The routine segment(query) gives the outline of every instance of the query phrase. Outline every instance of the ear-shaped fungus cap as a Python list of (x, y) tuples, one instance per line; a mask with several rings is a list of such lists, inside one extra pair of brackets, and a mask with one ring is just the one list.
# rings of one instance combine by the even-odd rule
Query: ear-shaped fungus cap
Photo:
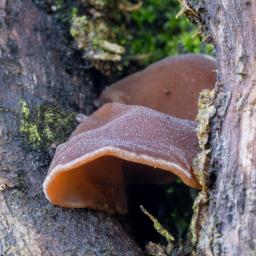
[(199, 54), (188, 54), (169, 57), (155, 63), (143, 70), (135, 73), (113, 84), (105, 89), (102, 93), (100, 97), (99, 103), (103, 104), (113, 102), (115, 102), (132, 105), (140, 105), (148, 107), (173, 116), (186, 119), (195, 120), (198, 109), (197, 103), (200, 91), (204, 89), (210, 89), (214, 88), (216, 77), (216, 61), (210, 56)]
[[(45, 194), (50, 202), (60, 206), (78, 208), (88, 207), (112, 213), (126, 213), (126, 200), (124, 192), (124, 182), (133, 182), (139, 179), (143, 179), (140, 183), (166, 183), (173, 179), (173, 174), (177, 175), (184, 183), (193, 188), (200, 188), (199, 184), (192, 174), (191, 164), (198, 151), (198, 144), (194, 122), (175, 118), (145, 107), (137, 106), (129, 106), (115, 103), (105, 105), (79, 125), (67, 142), (58, 147), (43, 185)], [(134, 167), (133, 169), (127, 168), (127, 164)]]

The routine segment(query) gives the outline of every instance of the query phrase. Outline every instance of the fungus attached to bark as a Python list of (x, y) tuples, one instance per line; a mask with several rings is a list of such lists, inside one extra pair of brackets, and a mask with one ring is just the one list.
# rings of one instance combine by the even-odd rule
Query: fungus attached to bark
[(191, 164), (198, 151), (198, 142), (195, 130), (196, 126), (194, 122), (173, 117), (142, 106), (130, 106), (117, 103), (113, 103), (105, 105), (80, 124), (67, 142), (58, 147), (47, 176), (43, 184), (45, 195), (52, 204), (66, 207), (81, 208), (87, 207), (112, 213), (126, 213), (126, 199), (124, 189), (125, 183), (154, 183), (159, 184), (168, 183), (173, 180), (176, 174), (186, 185), (195, 188), (202, 188), (193, 175)]
[(197, 112), (197, 101), (199, 96), (199, 92), (204, 89), (213, 89), (216, 79), (216, 62), (211, 56), (196, 54), (187, 54), (178, 56), (166, 58), (149, 66), (145, 69), (129, 76), (115, 83), (104, 90), (100, 97), (100, 104), (103, 104), (111, 102), (116, 102), (133, 105), (140, 105), (155, 109), (161, 112), (181, 118), (195, 120)]

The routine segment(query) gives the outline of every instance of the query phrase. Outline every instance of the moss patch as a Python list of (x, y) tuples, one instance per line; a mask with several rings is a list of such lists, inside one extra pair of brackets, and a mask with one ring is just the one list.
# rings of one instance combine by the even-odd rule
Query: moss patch
[(126, 38), (127, 58), (137, 58), (142, 61), (143, 64), (151, 63), (167, 56), (190, 52), (197, 53), (201, 52), (210, 53), (212, 52), (212, 45), (202, 44), (195, 27), (188, 21), (186, 17), (177, 17), (177, 13), (179, 12), (180, 8), (177, 0), (149, 0), (144, 2), (143, 6), (136, 12), (131, 13), (131, 20), (127, 26), (129, 33)]
[(33, 149), (46, 150), (50, 147), (64, 142), (76, 125), (75, 116), (73, 112), (64, 111), (56, 106), (46, 104), (38, 107), (32, 110), (29, 107), (26, 102), (22, 100), (21, 103), (21, 108), (22, 118), (20, 124), (19, 130), (24, 136), (29, 145), (31, 145)]
[(92, 64), (92, 65), (106, 75), (116, 74), (124, 67), (137, 66), (141, 67), (158, 60), (167, 56), (190, 52), (198, 53), (200, 52), (211, 53), (213, 49), (212, 45), (202, 44), (196, 28), (184, 17), (176, 17), (180, 7), (177, 0), (168, 0), (164, 1), (160, 0), (137, 1), (119, 0), (90, 0), (86, 1), (82, 0), (71, 1), (55, 0), (51, 8), (56, 10), (57, 16), (69, 26), (71, 34), (76, 42), (77, 47), (82, 51), (84, 58)]

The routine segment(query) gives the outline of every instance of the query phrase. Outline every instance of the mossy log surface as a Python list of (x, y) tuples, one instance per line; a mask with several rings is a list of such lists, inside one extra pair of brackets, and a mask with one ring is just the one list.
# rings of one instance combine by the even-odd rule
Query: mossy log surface
[(256, 2), (252, 0), (241, 0), (227, 1), (219, 0), (193, 1), (187, 0), (183, 2), (183, 12), (196, 22), (204, 33), (207, 40), (211, 40), (215, 46), (218, 65), (218, 80), (215, 91), (216, 95), (213, 104), (216, 110), (215, 114), (211, 119), (211, 126), (208, 144), (211, 151), (211, 158), (209, 172), (209, 196), (208, 205), (200, 212), (201, 224), (196, 255), (219, 255), (256, 255), (256, 145), (256, 54)]
[(91, 103), (95, 97), (93, 76), (89, 72), (80, 70), (76, 58), (65, 44), (65, 39), (61, 27), (52, 17), (36, 7), (31, 0), (0, 0), (0, 163), (0, 255), (109, 255), (140, 255), (140, 251), (115, 219), (104, 214), (82, 209), (65, 209), (53, 206), (45, 199), (42, 189), (42, 183), (46, 175), (56, 142), (66, 139), (67, 133), (63, 133), (65, 138), (60, 139), (54, 133), (54, 123), (63, 125), (63, 129), (69, 125), (75, 125), (70, 114), (64, 115), (65, 111), (69, 113), (82, 112), (87, 114), (91, 112)]

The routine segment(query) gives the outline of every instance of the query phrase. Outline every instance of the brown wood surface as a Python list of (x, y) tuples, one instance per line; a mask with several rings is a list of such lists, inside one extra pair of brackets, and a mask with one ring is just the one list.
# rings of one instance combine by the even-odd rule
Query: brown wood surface
[(212, 155), (209, 172), (210, 176), (209, 203), (208, 209), (204, 210), (201, 217), (203, 222), (197, 247), (197, 255), (256, 255), (256, 145), (256, 50), (256, 0), (208, 0), (206, 1), (186, 1), (187, 12), (194, 20), (199, 21), (201, 28), (206, 29), (204, 33), (208, 39), (212, 40), (216, 49), (216, 56), (218, 63), (218, 81), (214, 105), (216, 109), (216, 114), (211, 121), (211, 133), (210, 146), (212, 150)]
[[(119, 223), (114, 219), (105, 214), (82, 209), (81, 210), (67, 209), (52, 206), (45, 198), (43, 194), (42, 183), (46, 175), (50, 160), (49, 154), (38, 150), (32, 150), (19, 132), (21, 117), (21, 108), (20, 99), (24, 100), (32, 111), (42, 104), (53, 104), (65, 110), (87, 113), (91, 112), (91, 102), (95, 99), (94, 84), (91, 73), (80, 70), (72, 53), (65, 45), (65, 37), (58, 22), (54, 21), (53, 17), (38, 9), (31, 0), (0, 0), (0, 188), (0, 255), (88, 255), (141, 255), (136, 245), (123, 230)], [(69, 63), (76, 67), (67, 69)]]

